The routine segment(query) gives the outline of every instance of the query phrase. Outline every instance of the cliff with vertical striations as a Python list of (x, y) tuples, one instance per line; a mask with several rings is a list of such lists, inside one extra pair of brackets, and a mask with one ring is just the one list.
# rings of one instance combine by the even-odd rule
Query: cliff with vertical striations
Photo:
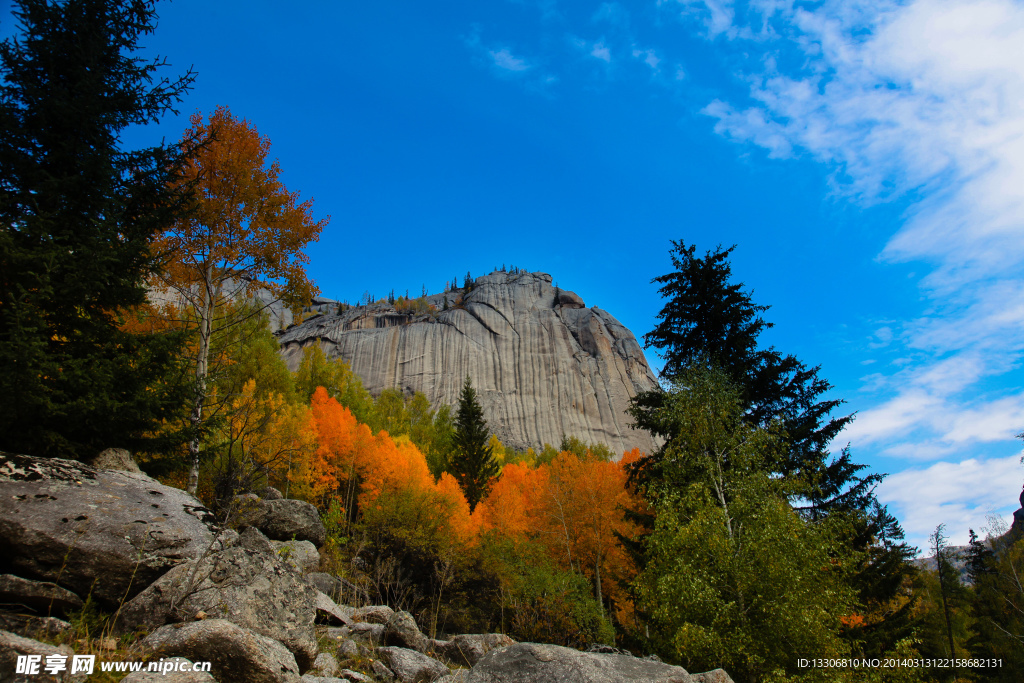
[[(522, 448), (558, 444), (563, 434), (606, 444), (618, 453), (636, 447), (651, 453), (655, 442), (647, 432), (630, 429), (631, 418), (625, 413), (629, 400), (640, 391), (654, 388), (657, 382), (634, 335), (606, 311), (585, 305), (577, 294), (552, 287), (550, 274), (495, 272), (477, 279), (471, 292), (432, 295), (425, 298), (437, 311), (415, 315), (381, 303), (322, 314), (279, 334), (283, 354), (292, 370), (298, 367), (304, 346), (320, 343), (328, 357), (345, 359), (373, 395), (388, 387), (423, 392), (434, 406), (445, 404), (455, 406), (466, 374), (472, 378), (490, 427), (506, 445)], [(446, 296), (450, 306), (463, 297), (458, 307), (443, 308)]]

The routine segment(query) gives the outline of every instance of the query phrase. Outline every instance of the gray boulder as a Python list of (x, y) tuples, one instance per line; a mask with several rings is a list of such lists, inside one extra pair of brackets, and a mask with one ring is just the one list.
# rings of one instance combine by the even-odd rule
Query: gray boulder
[(462, 634), (454, 636), (449, 641), (434, 641), (436, 651), (452, 662), (463, 666), (472, 667), (487, 653), (498, 648), (514, 644), (514, 640), (507, 635), (494, 633), (490, 634)]
[(130, 472), (138, 474), (143, 474), (128, 450), (119, 448), (108, 448), (101, 452), (87, 464), (98, 470), (110, 470)]
[(0, 610), (0, 630), (3, 630), (23, 635), (40, 635), (44, 634), (53, 637), (65, 632), (72, 627), (69, 622), (54, 617), (36, 616), (17, 611)]
[(436, 680), (434, 683), (466, 683), (469, 673), (469, 671), (465, 669), (458, 669), (452, 671), (450, 675), (444, 676)]
[(395, 674), (382, 662), (378, 660), (371, 660), (371, 668), (375, 677), (380, 680), (385, 681), (391, 681), (395, 680)]
[(209, 672), (191, 670), (193, 663), (188, 659), (181, 657), (170, 657), (159, 662), (161, 670), (157, 671), (146, 671), (134, 672), (122, 679), (121, 683), (219, 683)]
[(491, 651), (474, 666), (467, 679), (467, 683), (535, 683), (541, 681), (558, 681), (562, 683), (692, 683), (693, 679), (684, 668), (618, 654), (588, 653), (553, 645), (529, 643), (518, 643)]
[(40, 615), (64, 615), (68, 612), (82, 607), (83, 602), (79, 596), (70, 591), (50, 582), (37, 582), (8, 574), (0, 575), (0, 602), (6, 606), (20, 606)]
[(161, 627), (141, 641), (140, 648), (153, 657), (181, 656), (194, 661), (208, 661), (212, 663), (212, 673), (219, 683), (298, 683), (300, 679), (298, 665), (294, 657), (280, 642), (222, 619), (213, 619), (185, 624), (174, 624)]
[(165, 486), (142, 474), (94, 469), (76, 461), (0, 453), (0, 565), (5, 572), (35, 580), (55, 582), (81, 596), (90, 593), (103, 609), (115, 610), (122, 600), (133, 596), (169, 569), (202, 554), (214, 540), (215, 518), (199, 501), (180, 490)]
[[(46, 644), (5, 631), (0, 631), (0, 683), (80, 683), (86, 680), (87, 675), (83, 673), (71, 674), (71, 658), (73, 654), (72, 649), (65, 645), (58, 646)], [(18, 655), (33, 655), (41, 657), (38, 671), (34, 674), (15, 674)], [(67, 657), (65, 671), (51, 674), (45, 672), (46, 656), (55, 654)]]
[(174, 568), (125, 605), (120, 612), (120, 628), (152, 630), (165, 624), (200, 618), (222, 619), (282, 643), (292, 652), (301, 667), (308, 668), (317, 654), (314, 626), (316, 592), (301, 576), (295, 567), (281, 559), (262, 535), (254, 529), (247, 529), (241, 536), (238, 545)]
[(326, 540), (326, 531), (315, 507), (304, 501), (289, 499), (262, 501), (261, 514), (254, 525), (270, 539), (280, 541), (287, 541), (291, 540), (308, 541), (318, 548), (322, 546)]
[(349, 669), (344, 669), (340, 672), (342, 677), (353, 683), (370, 683), (371, 679), (369, 676)]
[(370, 645), (377, 645), (383, 641), (385, 626), (377, 623), (363, 622), (356, 622), (350, 626), (352, 638), (357, 641)]
[(707, 672), (691, 674), (691, 679), (696, 683), (734, 683), (733, 679), (722, 669), (716, 669)]
[(383, 637), (386, 645), (394, 646), (416, 650), (420, 652), (426, 651), (428, 643), (427, 639), (419, 629), (412, 615), (404, 611), (399, 611), (391, 615), (386, 623)]
[(401, 683), (430, 683), (437, 679), (450, 674), (450, 670), (440, 662), (416, 651), (400, 647), (382, 647), (377, 651), (381, 660)]
[(337, 602), (342, 600), (342, 583), (339, 577), (327, 573), (311, 571), (306, 576), (307, 580), (318, 590), (326, 595), (333, 601)]
[(316, 656), (314, 661), (311, 673), (314, 675), (324, 677), (336, 677), (340, 669), (338, 662), (333, 655), (326, 653), (321, 653)]
[(391, 608), (385, 605), (375, 605), (357, 608), (353, 611), (352, 616), (353, 621), (358, 622), (376, 623), (377, 624), (386, 625), (394, 612)]
[(273, 487), (268, 486), (261, 491), (260, 496), (265, 500), (278, 500), (283, 499), (283, 496), (279, 490)]
[(339, 625), (349, 625), (353, 623), (351, 618), (352, 608), (339, 606), (322, 592), (316, 591), (316, 623)]
[(319, 569), (320, 555), (316, 548), (311, 542), (304, 540), (293, 540), (289, 541), (271, 541), (271, 545), (282, 559), (295, 565), (303, 575)]

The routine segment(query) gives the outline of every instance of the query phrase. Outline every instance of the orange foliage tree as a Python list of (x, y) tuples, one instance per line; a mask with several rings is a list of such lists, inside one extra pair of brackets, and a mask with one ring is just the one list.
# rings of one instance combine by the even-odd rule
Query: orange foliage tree
[(407, 530), (419, 527), (432, 530), (426, 535), (436, 536), (442, 528), (452, 543), (473, 544), (481, 517), (472, 517), (466, 499), (454, 478), (446, 474), (437, 481), (432, 477), (423, 454), (407, 437), (393, 438), (383, 429), (374, 436), (367, 425), (358, 422), (349, 409), (343, 406), (322, 387), (318, 387), (312, 397), (310, 409), (316, 436), (316, 447), (305, 461), (296, 464), (289, 477), (296, 495), (327, 509), (332, 499), (340, 499), (348, 521), (353, 522), (359, 511), (370, 515), (376, 524), (388, 526), (400, 525)]
[(627, 509), (635, 509), (641, 502), (628, 490), (625, 465), (639, 457), (639, 451), (628, 452), (618, 463), (591, 457), (580, 458), (572, 452), (562, 451), (551, 463), (532, 468), (524, 464), (507, 464), (487, 499), (482, 503), (484, 527), (502, 536), (522, 540), (532, 538), (545, 544), (550, 555), (566, 568), (587, 575), (594, 583), (595, 596), (602, 604), (606, 598), (616, 602), (624, 602), (625, 596), (619, 594), (617, 583), (604, 581), (602, 577), (631, 575), (634, 570), (616, 535), (632, 536), (636, 530), (625, 514)]
[[(219, 319), (219, 314), (231, 300), (253, 298), (261, 290), (294, 306), (317, 292), (303, 270), (308, 258), (301, 250), (317, 238), (329, 219), (313, 220), (311, 199), (299, 204), (297, 193), (289, 192), (279, 179), (280, 168), (277, 162), (268, 163), (270, 144), (248, 121), (236, 118), (222, 105), (205, 122), (200, 112), (194, 113), (182, 146), (197, 140), (202, 142), (189, 161), (177, 185), (192, 189), (194, 201), (190, 211), (156, 238), (154, 252), (166, 255), (167, 262), (154, 285), (168, 297), (178, 322), (198, 329), (198, 346), (195, 363), (195, 393), (190, 420), (194, 427), (202, 421), (209, 367), (209, 353), (214, 330), (229, 326), (234, 321)], [(197, 490), (200, 442), (198, 436), (189, 443), (191, 465), (188, 488), (191, 493)]]

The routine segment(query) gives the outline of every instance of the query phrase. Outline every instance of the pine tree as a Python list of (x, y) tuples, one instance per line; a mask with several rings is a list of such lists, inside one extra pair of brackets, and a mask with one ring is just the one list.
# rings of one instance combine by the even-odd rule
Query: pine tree
[(131, 334), (124, 330), (125, 313), (146, 303), (146, 279), (155, 265), (149, 246), (153, 235), (178, 215), (181, 196), (167, 189), (181, 167), (183, 150), (163, 146), (127, 152), (119, 148), (120, 133), (129, 126), (155, 122), (178, 102), (193, 80), (191, 72), (176, 80), (154, 79), (163, 62), (143, 60), (136, 55), (139, 38), (155, 30), (154, 2), (143, 0), (19, 0), (15, 14), (20, 24), (20, 34), (0, 44), (0, 341), (0, 448), (41, 455), (85, 458), (108, 446), (141, 447), (144, 435), (186, 404), (187, 383), (178, 381), (182, 334)]
[[(859, 476), (864, 466), (852, 462), (847, 451), (832, 460), (829, 454), (829, 444), (854, 416), (830, 417), (830, 413), (844, 402), (838, 399), (820, 400), (832, 386), (818, 375), (819, 367), (809, 367), (792, 355), (784, 355), (773, 347), (759, 348), (759, 334), (773, 326), (760, 316), (770, 307), (755, 304), (743, 284), (733, 282), (729, 257), (735, 247), (708, 252), (704, 258), (697, 257), (694, 246), (687, 247), (682, 241), (673, 241), (670, 255), (675, 271), (654, 279), (667, 301), (658, 316), (660, 321), (656, 328), (644, 336), (646, 347), (659, 349), (665, 360), (662, 377), (669, 381), (680, 377), (689, 365), (709, 363), (722, 369), (729, 380), (739, 388), (746, 422), (763, 428), (780, 419), (787, 436), (788, 456), (777, 464), (779, 476), (799, 478), (812, 486), (804, 495), (809, 499), (812, 515), (835, 509), (864, 509), (870, 505), (872, 488), (882, 479), (880, 475)], [(663, 398), (660, 391), (643, 392), (633, 400), (631, 412), (639, 426), (669, 438), (652, 419)]]
[(480, 501), (487, 495), (493, 479), (500, 473), (500, 469), (492, 454), (492, 447), (488, 444), (490, 435), (482, 410), (468, 374), (460, 396), (456, 419), (455, 449), (447, 469), (457, 480), (465, 495), (472, 512)]
[(957, 656), (954, 641), (951, 614), (951, 603), (961, 587), (958, 576), (950, 558), (950, 551), (946, 544), (947, 539), (944, 533), (944, 525), (940, 524), (930, 538), (935, 559), (946, 631), (948, 646), (947, 656), (952, 658)]

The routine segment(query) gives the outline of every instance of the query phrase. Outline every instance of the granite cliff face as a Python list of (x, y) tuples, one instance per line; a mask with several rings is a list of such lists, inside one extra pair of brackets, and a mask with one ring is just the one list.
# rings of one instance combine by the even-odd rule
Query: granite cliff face
[[(292, 370), (298, 368), (304, 346), (319, 343), (330, 358), (343, 358), (362, 379), (367, 389), (375, 395), (386, 388), (423, 392), (433, 405), (456, 405), (466, 374), (472, 378), (490, 427), (506, 445), (522, 448), (558, 444), (563, 434), (606, 444), (618, 453), (636, 447), (650, 453), (656, 444), (647, 432), (630, 429), (631, 418), (625, 413), (630, 397), (656, 386), (655, 378), (634, 335), (606, 311), (586, 306), (577, 294), (552, 287), (549, 274), (495, 272), (477, 279), (471, 292), (454, 308), (458, 292), (428, 296), (425, 300), (438, 310), (428, 314), (403, 313), (384, 303), (321, 314), (279, 334), (283, 354)], [(451, 307), (443, 310), (446, 296)]]

